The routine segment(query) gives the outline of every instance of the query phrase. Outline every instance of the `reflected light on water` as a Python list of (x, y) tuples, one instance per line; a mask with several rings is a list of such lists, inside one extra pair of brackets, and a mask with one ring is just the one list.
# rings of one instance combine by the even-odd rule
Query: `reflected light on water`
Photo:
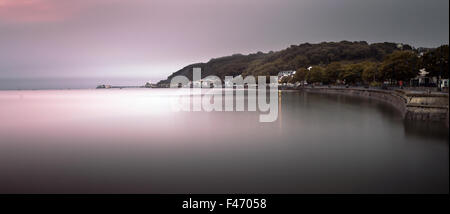
[(384, 103), (366, 99), (334, 95), (327, 95), (280, 91), (278, 98), (278, 120), (270, 123), (259, 123), (259, 111), (227, 112), (173, 112), (170, 106), (172, 101), (179, 95), (176, 89), (106, 89), (95, 90), (0, 91), (0, 193), (448, 193), (448, 129), (439, 125), (425, 125), (404, 122), (397, 110)]

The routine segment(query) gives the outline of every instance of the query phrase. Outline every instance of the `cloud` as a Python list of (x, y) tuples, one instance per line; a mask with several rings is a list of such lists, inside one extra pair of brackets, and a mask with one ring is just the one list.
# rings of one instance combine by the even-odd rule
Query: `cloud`
[(51, 22), (60, 22), (77, 15), (87, 8), (98, 6), (99, 4), (114, 3), (119, 1), (117, 0), (99, 0), (83, 1), (61, 0), (0, 0), (0, 21), (10, 23), (28, 23)]
[(292, 44), (347, 40), (375, 42), (387, 41), (408, 43), (417, 47), (421, 46), (434, 47), (448, 42), (448, 1), (402, 0), (393, 1), (389, 0), (297, 0), (107, 0), (0, 0), (0, 78), (11, 77), (47, 77), (76, 76), (80, 77), (117, 76), (143, 76), (163, 78), (190, 63), (206, 61), (211, 58), (238, 53), (246, 54), (251, 52), (277, 50), (287, 47)]
[(74, 12), (75, 8), (64, 7), (64, 4), (58, 3), (54, 1), (48, 0), (0, 0), (0, 17), (3, 22), (15, 23), (17, 22), (21, 23), (25, 22), (25, 23), (48, 22), (61, 21), (70, 16)]

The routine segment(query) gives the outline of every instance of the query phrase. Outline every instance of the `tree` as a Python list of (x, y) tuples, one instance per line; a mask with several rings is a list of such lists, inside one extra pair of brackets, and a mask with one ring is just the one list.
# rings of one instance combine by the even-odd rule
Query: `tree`
[(362, 79), (361, 78), (364, 67), (362, 63), (357, 63), (359, 64), (348, 64), (343, 67), (343, 71), (339, 74), (340, 79), (344, 80), (346, 84), (353, 84), (359, 82), (361, 82)]
[(343, 68), (340, 62), (333, 62), (326, 66), (324, 73), (324, 79), (325, 79), (327, 83), (335, 83), (339, 78), (340, 73), (343, 72)]
[[(317, 44), (310, 44), (306, 43), (298, 45), (293, 45), (286, 49), (278, 51), (271, 51), (267, 53), (260, 52), (247, 55), (237, 54), (212, 59), (205, 63), (197, 63), (189, 65), (177, 71), (169, 76), (166, 80), (162, 80), (159, 84), (166, 84), (170, 83), (170, 79), (176, 76), (181, 75), (188, 77), (188, 79), (192, 80), (192, 68), (197, 67), (202, 69), (202, 76), (215, 75), (224, 78), (224, 76), (235, 76), (239, 75), (248, 76), (250, 75), (255, 76), (270, 74), (275, 76), (279, 71), (296, 69), (297, 68), (318, 65), (327, 65), (334, 62), (348, 63), (364, 61), (366, 60), (373, 61), (380, 61), (388, 54), (400, 49), (396, 43), (377, 43), (369, 44), (366, 42), (356, 42), (342, 41), (340, 42), (324, 42)], [(337, 79), (335, 74), (328, 71), (337, 71), (333, 69), (326, 71), (325, 82), (333, 83)], [(408, 46), (404, 45), (402, 49), (408, 49)]]
[(414, 52), (410, 51), (395, 51), (395, 52), (386, 56), (382, 63), (380, 67), (381, 74), (384, 80), (408, 81), (408, 80), (417, 76), (418, 74), (418, 56)]
[(295, 82), (299, 82), (303, 84), (303, 83), (306, 79), (306, 75), (308, 71), (308, 70), (304, 68), (301, 68), (297, 70), (293, 77), (293, 81)]
[(381, 76), (379, 71), (378, 70), (379, 65), (378, 63), (370, 62), (364, 62), (363, 65), (362, 80), (366, 83), (370, 83), (380, 81), (382, 80), (382, 76)]
[(306, 74), (306, 79), (308, 83), (315, 83), (322, 82), (323, 80), (324, 73), (324, 69), (322, 67), (318, 66), (313, 66)]
[(284, 76), (280, 79), (280, 83), (285, 84), (283, 83), (288, 83), (289, 79), (290, 79), (289, 76)]
[(296, 68), (297, 67), (303, 67), (309, 64), (309, 61), (307, 57), (303, 55), (297, 55), (292, 61), (292, 66)]
[(427, 52), (420, 58), (420, 62), (419, 63), (421, 68), (425, 68), (427, 72), (429, 72), (428, 76), (437, 77), (441, 76), (443, 78), (449, 78), (449, 69), (448, 71), (449, 63), (448, 65), (449, 57), (449, 46), (447, 45), (443, 45), (433, 50)]
[(289, 75), (288, 83), (292, 83), (293, 84), (297, 82), (294, 78), (294, 77), (292, 74), (290, 77)]

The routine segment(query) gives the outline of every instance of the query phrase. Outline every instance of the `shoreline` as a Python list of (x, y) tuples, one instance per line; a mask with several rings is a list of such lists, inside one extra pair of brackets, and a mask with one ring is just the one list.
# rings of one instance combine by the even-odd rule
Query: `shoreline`
[(401, 112), (402, 116), (405, 120), (420, 121), (424, 121), (445, 122), (448, 127), (449, 123), (449, 101), (448, 103), (449, 96), (445, 93), (424, 93), (402, 90), (398, 89), (394, 90), (370, 89), (366, 88), (338, 88), (316, 87), (314, 88), (299, 88), (295, 90), (304, 91), (310, 93), (315, 93), (338, 94), (350, 96), (355, 96), (364, 97), (381, 101), (390, 104)]

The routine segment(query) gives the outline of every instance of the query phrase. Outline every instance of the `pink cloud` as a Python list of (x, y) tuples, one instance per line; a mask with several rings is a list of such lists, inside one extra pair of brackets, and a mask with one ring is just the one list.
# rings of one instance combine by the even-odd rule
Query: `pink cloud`
[(83, 4), (75, 4), (71, 1), (61, 0), (0, 0), (0, 21), (7, 22), (23, 22), (27, 23), (46, 22), (53, 22), (62, 21), (71, 16), (82, 8)]

